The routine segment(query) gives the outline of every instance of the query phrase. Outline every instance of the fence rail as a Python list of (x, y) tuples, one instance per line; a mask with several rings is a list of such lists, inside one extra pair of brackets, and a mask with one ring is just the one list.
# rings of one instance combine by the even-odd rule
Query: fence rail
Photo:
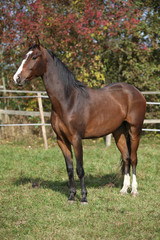
[(0, 92), (5, 93), (24, 93), (37, 94), (39, 93), (47, 95), (46, 91), (33, 91), (19, 90), (9, 90), (5, 89), (7, 90), (2, 89), (4, 90), (0, 89)]
[[(31, 96), (32, 95), (26, 96), (9, 96), (3, 95), (5, 96), (0, 96), (0, 99), (9, 99), (28, 98), (38, 98), (39, 112), (28, 111), (10, 110), (4, 109), (6, 110), (0, 109), (0, 115), (3, 114), (12, 115), (31, 116), (37, 116), (41, 117), (41, 123), (37, 123), (13, 124), (0, 124), (0, 127), (13, 126), (40, 126), (42, 127), (42, 131), (44, 142), (45, 148), (48, 148), (47, 141), (45, 126), (51, 126), (51, 124), (46, 124), (44, 118), (45, 117), (50, 117), (51, 113), (49, 112), (44, 112), (43, 109), (42, 98), (48, 98), (47, 93), (44, 91), (29, 91), (21, 90), (23, 91), (15, 90), (1, 90), (0, 88), (0, 92), (4, 93), (4, 94), (8, 93), (29, 94), (34, 94)], [(158, 124), (160, 123), (160, 119), (145, 119), (144, 122), (144, 124)], [(145, 92), (140, 92), (144, 95), (151, 95), (160, 94), (160, 91), (149, 91)], [(106, 138), (106, 145), (110, 145), (111, 141), (111, 134), (109, 134)], [(160, 129), (152, 129), (144, 128), (141, 130), (146, 131), (151, 131), (160, 132)], [(147, 105), (160, 105), (160, 102), (147, 102)]]
[[(1, 110), (0, 108), (0, 114), (14, 115), (29, 116), (40, 116), (40, 112), (28, 111), (13, 110)], [(43, 112), (44, 116), (46, 117), (50, 117), (51, 113), (49, 112)]]
[[(0, 108), (0, 114), (14, 115), (29, 116), (40, 116), (40, 112), (28, 111), (12, 110), (1, 110)], [(160, 119), (145, 119), (144, 122), (144, 124), (158, 124), (160, 123)], [(50, 117), (51, 115), (51, 113), (49, 112), (43, 112), (44, 117)]]

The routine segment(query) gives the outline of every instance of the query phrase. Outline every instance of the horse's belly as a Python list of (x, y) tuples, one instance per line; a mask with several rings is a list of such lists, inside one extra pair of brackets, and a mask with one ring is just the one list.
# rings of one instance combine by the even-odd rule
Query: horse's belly
[(99, 120), (90, 123), (86, 128), (84, 138), (96, 138), (101, 137), (113, 132), (121, 125), (124, 120), (124, 118), (122, 117), (118, 119), (112, 119), (105, 121), (97, 121)]

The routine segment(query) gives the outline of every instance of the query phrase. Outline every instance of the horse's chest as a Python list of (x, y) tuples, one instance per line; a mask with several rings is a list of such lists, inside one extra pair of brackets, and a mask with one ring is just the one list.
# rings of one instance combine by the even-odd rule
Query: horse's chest
[(64, 122), (56, 115), (54, 113), (54, 116), (52, 118), (52, 126), (54, 130), (58, 136), (59, 138), (64, 139), (64, 137), (68, 139), (71, 143), (71, 134), (68, 128)]

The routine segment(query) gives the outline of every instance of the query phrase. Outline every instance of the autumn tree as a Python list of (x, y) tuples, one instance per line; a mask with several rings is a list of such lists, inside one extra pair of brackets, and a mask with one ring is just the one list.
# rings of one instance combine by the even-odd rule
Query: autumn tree
[[(44, 46), (54, 51), (58, 56), (69, 68), (75, 75), (78, 80), (82, 81), (91, 87), (100, 87), (111, 82), (124, 81), (133, 84), (140, 89), (146, 90), (149, 89), (156, 89), (159, 83), (158, 71), (159, 67), (157, 60), (158, 56), (159, 43), (157, 42), (159, 31), (158, 18), (154, 20), (157, 15), (157, 9), (153, 14), (153, 9), (148, 0), (144, 1), (136, 1), (126, 0), (128, 1), (112, 0), (108, 1), (96, 0), (91, 1), (87, 0), (75, 1), (71, 0), (51, 1), (47, 2), (43, 0), (29, 1), (11, 1), (1, 0), (2, 9), (0, 18), (2, 22), (2, 26), (0, 39), (3, 50), (3, 66), (9, 66), (10, 73), (13, 74), (14, 69), (20, 60), (20, 54), (26, 50), (25, 42), (27, 37), (33, 38), (37, 33)], [(42, 86), (37, 79), (32, 83), (32, 87), (37, 89)], [(8, 71), (5, 70), (5, 75), (9, 75)]]

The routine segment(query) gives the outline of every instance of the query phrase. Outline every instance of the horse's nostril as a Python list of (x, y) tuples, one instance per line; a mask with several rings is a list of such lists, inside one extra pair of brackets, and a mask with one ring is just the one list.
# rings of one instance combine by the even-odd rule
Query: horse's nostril
[(18, 80), (16, 80), (19, 85), (20, 81), (20, 76), (18, 74), (17, 79)]
[(13, 78), (14, 79), (14, 83), (20, 85), (21, 83), (21, 79), (20, 75), (16, 75), (16, 73)]

